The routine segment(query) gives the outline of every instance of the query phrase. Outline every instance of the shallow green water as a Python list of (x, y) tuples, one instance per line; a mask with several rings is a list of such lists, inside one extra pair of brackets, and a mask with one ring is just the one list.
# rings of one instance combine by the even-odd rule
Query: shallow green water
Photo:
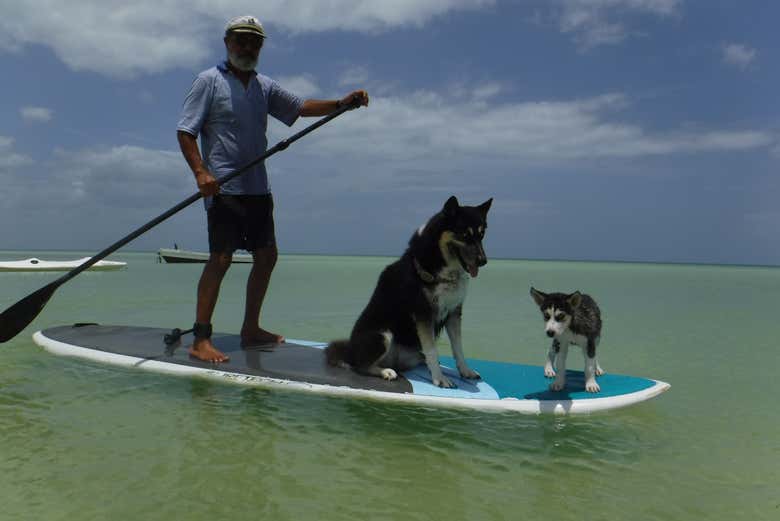
[[(108, 366), (50, 355), (34, 345), (30, 336), (36, 329), (82, 321), (168, 327), (188, 327), (193, 320), (194, 288), (202, 266), (157, 264), (154, 253), (120, 253), (110, 258), (130, 263), (124, 272), (84, 273), (62, 286), (28, 329), (0, 349), (0, 519), (277, 519), (564, 519), (780, 520), (780, 420), (776, 318), (780, 293), (780, 269), (766, 268), (492, 260), (472, 283), (464, 314), (464, 341), (467, 357), (541, 365), (547, 346), (540, 317), (527, 293), (530, 285), (546, 291), (581, 289), (597, 298), (605, 319), (599, 359), (605, 370), (670, 381), (672, 389), (654, 400), (628, 409), (582, 417), (558, 418), (441, 410), (237, 387)], [(368, 298), (379, 272), (390, 258), (283, 256), (274, 275), (264, 314), (265, 326), (294, 338), (325, 340), (345, 336)], [(247, 266), (235, 265), (227, 276), (214, 320), (216, 330), (234, 332), (240, 327)], [(51, 273), (0, 273), (0, 305), (3, 309), (57, 277)], [(91, 252), (34, 252), (45, 259), (76, 259)], [(22, 259), (32, 252), (4, 252), (0, 260)], [(581, 359), (575, 350), (569, 364), (576, 369)]]

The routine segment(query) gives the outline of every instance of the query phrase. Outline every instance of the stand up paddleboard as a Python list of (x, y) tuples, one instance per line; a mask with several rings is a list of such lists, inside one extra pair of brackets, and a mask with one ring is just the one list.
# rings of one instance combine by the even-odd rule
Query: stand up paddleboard
[(184, 334), (179, 343), (167, 347), (164, 339), (171, 331), (158, 328), (85, 324), (50, 328), (33, 334), (33, 340), (48, 351), (58, 355), (78, 357), (104, 363), (171, 374), (203, 377), (214, 380), (254, 386), (295, 390), (335, 396), (356, 397), (437, 407), (464, 408), (486, 411), (512, 411), (522, 413), (582, 414), (619, 408), (645, 401), (669, 389), (670, 385), (660, 381), (630, 376), (608, 374), (598, 377), (601, 393), (585, 392), (583, 372), (568, 370), (566, 388), (558, 393), (548, 390), (551, 379), (544, 378), (543, 367), (469, 359), (469, 365), (483, 377), (479, 381), (462, 380), (455, 369), (453, 358), (441, 357), (443, 371), (457, 387), (453, 389), (443, 389), (432, 384), (429, 372), (424, 364), (391, 381), (360, 375), (351, 370), (330, 366), (325, 362), (324, 351), (325, 343), (291, 340), (283, 344), (241, 348), (239, 335), (213, 334), (214, 342), (231, 360), (215, 365), (189, 357), (187, 350), (192, 341), (192, 334)]

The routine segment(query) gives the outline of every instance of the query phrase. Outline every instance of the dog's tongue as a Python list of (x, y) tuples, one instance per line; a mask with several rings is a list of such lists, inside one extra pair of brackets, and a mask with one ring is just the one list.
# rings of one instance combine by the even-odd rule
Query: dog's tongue
[(478, 275), (479, 268), (475, 265), (469, 267), (469, 272), (472, 278), (476, 278)]

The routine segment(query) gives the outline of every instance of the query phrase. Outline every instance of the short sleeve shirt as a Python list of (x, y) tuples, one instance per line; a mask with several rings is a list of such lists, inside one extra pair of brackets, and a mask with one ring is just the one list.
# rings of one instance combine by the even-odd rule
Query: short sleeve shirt
[[(204, 164), (215, 177), (219, 178), (236, 170), (253, 161), (267, 149), (267, 118), (269, 114), (290, 127), (296, 120), (303, 103), (302, 99), (285, 90), (275, 80), (257, 73), (250, 80), (247, 88), (223, 63), (200, 73), (194, 81), (184, 101), (177, 129), (201, 138), (201, 152)], [(221, 186), (220, 192), (226, 194), (264, 195), (270, 193), (270, 184), (265, 166), (263, 162)]]

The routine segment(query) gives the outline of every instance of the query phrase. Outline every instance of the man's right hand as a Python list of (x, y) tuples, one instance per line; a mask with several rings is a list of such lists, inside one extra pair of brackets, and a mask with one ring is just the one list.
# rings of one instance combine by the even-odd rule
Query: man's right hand
[(197, 136), (181, 130), (177, 131), (177, 137), (183, 156), (192, 170), (195, 177), (199, 192), (204, 196), (212, 196), (219, 193), (219, 186), (217, 181), (204, 165), (201, 158), (197, 142)]
[(213, 196), (219, 194), (219, 185), (216, 179), (207, 169), (203, 168), (198, 170), (195, 174), (197, 185), (200, 192), (203, 196)]

